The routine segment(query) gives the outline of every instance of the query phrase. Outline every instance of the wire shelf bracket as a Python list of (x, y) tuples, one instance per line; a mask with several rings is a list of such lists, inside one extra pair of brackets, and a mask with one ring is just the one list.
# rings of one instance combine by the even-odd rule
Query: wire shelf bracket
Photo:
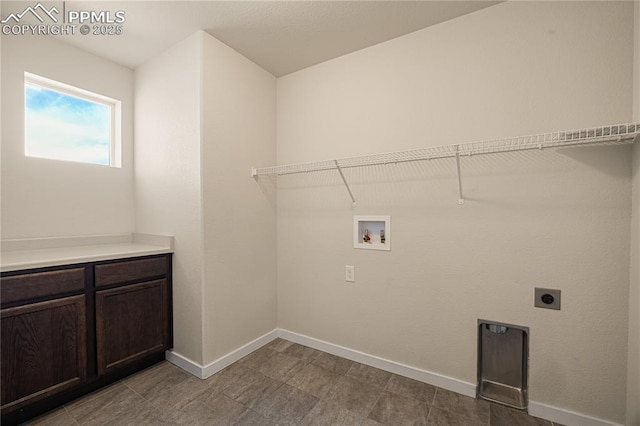
[(640, 134), (640, 123), (629, 123), (531, 135), (452, 145), (438, 146), (402, 151), (314, 162), (290, 164), (257, 168), (251, 167), (251, 175), (255, 180), (264, 175), (280, 176), (293, 174), (333, 170), (337, 170), (344, 184), (355, 208), (356, 201), (352, 191), (344, 175), (343, 170), (350, 168), (403, 163), (436, 159), (455, 158), (458, 182), (458, 204), (464, 204), (461, 169), (461, 156), (483, 155), (530, 150), (540, 150), (548, 148), (557, 148), (609, 143), (632, 143)]
[(338, 162), (338, 160), (334, 160), (335, 165), (346, 188), (352, 201), (352, 206), (355, 207), (356, 205), (356, 201), (350, 188), (346, 179), (345, 178), (341, 168)]
[(458, 203), (460, 204), (464, 204), (463, 192), (462, 190), (461, 169), (460, 164), (459, 147), (457, 144), (455, 147), (456, 169), (457, 167), (458, 188), (459, 196)]

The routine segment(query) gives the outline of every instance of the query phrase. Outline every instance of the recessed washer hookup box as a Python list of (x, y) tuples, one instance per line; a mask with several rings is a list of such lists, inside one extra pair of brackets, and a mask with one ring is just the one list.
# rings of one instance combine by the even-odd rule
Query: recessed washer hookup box
[(476, 392), (478, 397), (512, 407), (517, 409), (526, 410), (528, 403), (528, 351), (529, 331), (527, 327), (482, 320), (478, 320), (478, 380)]

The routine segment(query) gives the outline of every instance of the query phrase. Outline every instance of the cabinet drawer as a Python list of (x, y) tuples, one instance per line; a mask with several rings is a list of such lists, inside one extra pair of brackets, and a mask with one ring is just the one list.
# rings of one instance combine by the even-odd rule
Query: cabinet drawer
[(127, 261), (98, 265), (95, 266), (95, 286), (99, 287), (160, 277), (166, 275), (167, 271), (167, 262), (166, 257), (161, 257)]
[(3, 277), (0, 280), (0, 291), (2, 305), (32, 299), (85, 290), (85, 268), (74, 268), (68, 269)]

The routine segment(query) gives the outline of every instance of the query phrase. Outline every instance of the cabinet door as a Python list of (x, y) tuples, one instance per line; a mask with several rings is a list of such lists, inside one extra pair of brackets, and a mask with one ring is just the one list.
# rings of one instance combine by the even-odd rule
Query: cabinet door
[(22, 406), (81, 383), (85, 381), (87, 368), (86, 355), (86, 332), (85, 295), (79, 295), (0, 310), (1, 326), (1, 401), (3, 414), (13, 411)]
[(168, 349), (168, 329), (167, 280), (162, 279), (139, 284), (135, 284), (96, 292), (96, 318), (97, 366), (99, 375), (134, 361), (152, 353)]

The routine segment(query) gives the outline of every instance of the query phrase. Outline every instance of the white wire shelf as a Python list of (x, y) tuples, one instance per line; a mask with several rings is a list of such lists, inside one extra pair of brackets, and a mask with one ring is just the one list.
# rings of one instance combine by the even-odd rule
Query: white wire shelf
[(463, 203), (460, 169), (460, 156), (467, 156), (491, 154), (529, 150), (536, 150), (574, 146), (580, 146), (613, 142), (620, 143), (631, 143), (636, 136), (640, 135), (640, 123), (630, 123), (571, 130), (515, 137), (460, 144), (441, 146), (339, 159), (256, 168), (252, 168), (252, 177), (257, 178), (264, 175), (274, 175), (278, 176), (329, 170), (338, 170), (355, 206), (355, 200), (341, 169), (379, 165), (412, 162), (448, 158), (455, 158), (458, 172), (459, 194), (459, 204)]

